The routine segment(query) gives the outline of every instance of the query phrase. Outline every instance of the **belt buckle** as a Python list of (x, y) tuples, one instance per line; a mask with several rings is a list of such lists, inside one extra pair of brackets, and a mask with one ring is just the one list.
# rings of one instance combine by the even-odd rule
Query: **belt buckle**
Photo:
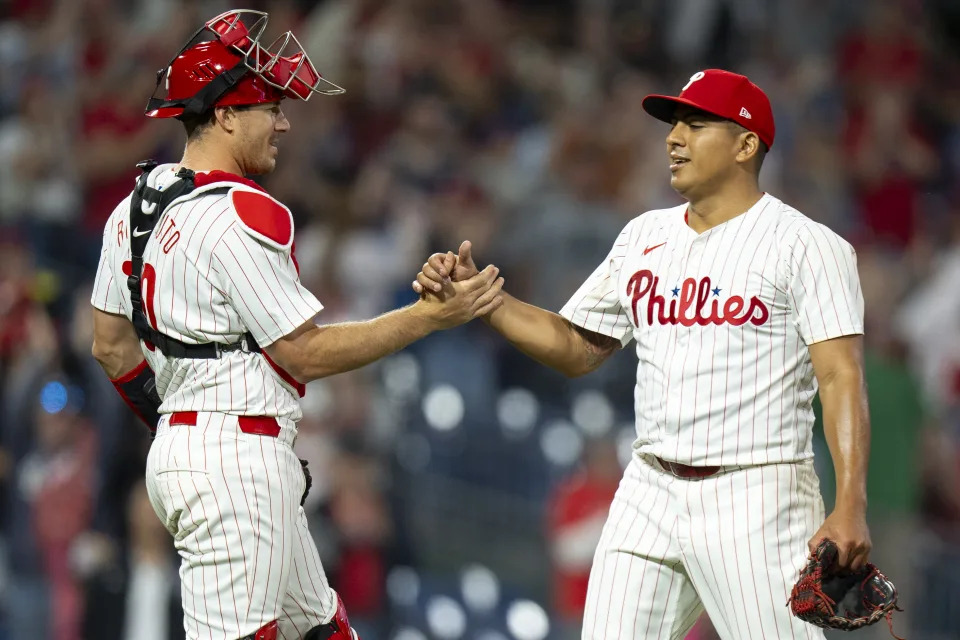
[(246, 353), (249, 351), (245, 334), (238, 342), (226, 344), (215, 342), (213, 342), (217, 359), (218, 358), (222, 357), (223, 354), (235, 351), (240, 351)]

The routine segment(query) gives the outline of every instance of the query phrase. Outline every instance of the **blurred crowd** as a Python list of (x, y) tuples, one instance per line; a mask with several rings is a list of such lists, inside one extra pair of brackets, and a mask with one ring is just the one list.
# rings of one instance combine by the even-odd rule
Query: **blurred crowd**
[[(511, 294), (556, 310), (604, 257), (625, 222), (646, 210), (680, 203), (668, 184), (665, 125), (644, 114), (639, 103), (648, 92), (675, 93), (698, 68), (721, 67), (747, 74), (771, 95), (778, 135), (761, 177), (763, 188), (846, 237), (857, 249), (866, 309), (866, 364), (874, 431), (868, 493), (875, 559), (900, 587), (905, 614), (896, 618), (898, 632), (914, 639), (960, 638), (954, 607), (960, 600), (960, 317), (960, 4), (947, 0), (248, 0), (246, 6), (270, 11), (270, 30), (294, 30), (324, 76), (348, 89), (345, 95), (283, 104), (293, 131), (281, 139), (277, 171), (258, 180), (294, 212), (300, 276), (325, 305), (319, 323), (366, 318), (414, 300), (409, 284), (427, 256), (471, 239), (478, 262), (498, 264)], [(182, 637), (176, 555), (147, 500), (142, 478), (149, 433), (129, 414), (91, 357), (90, 290), (107, 215), (132, 187), (139, 160), (177, 161), (184, 141), (179, 123), (142, 117), (157, 74), (203, 20), (231, 7), (218, 0), (0, 0), (0, 639), (164, 639)], [(575, 638), (593, 548), (631, 443), (635, 356), (627, 349), (590, 377), (568, 381), (513, 352), (480, 322), (431, 337), (380, 364), (309, 385), (297, 446), (316, 479), (307, 507), (325, 566), (364, 640)], [(831, 466), (821, 437), (817, 454), (825, 500), (832, 501)], [(694, 634), (713, 637), (705, 621)]]

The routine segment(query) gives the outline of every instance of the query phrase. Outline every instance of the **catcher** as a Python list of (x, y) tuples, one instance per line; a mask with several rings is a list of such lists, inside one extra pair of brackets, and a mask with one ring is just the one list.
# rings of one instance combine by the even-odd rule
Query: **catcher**
[(839, 550), (836, 544), (828, 539), (823, 539), (812, 553), (791, 593), (788, 603), (793, 614), (804, 621), (822, 628), (850, 631), (870, 625), (885, 617), (892, 635), (899, 640), (905, 640), (893, 633), (892, 616), (894, 610), (902, 610), (897, 606), (898, 594), (895, 586), (875, 565), (868, 563), (857, 569), (841, 569), (839, 562)]

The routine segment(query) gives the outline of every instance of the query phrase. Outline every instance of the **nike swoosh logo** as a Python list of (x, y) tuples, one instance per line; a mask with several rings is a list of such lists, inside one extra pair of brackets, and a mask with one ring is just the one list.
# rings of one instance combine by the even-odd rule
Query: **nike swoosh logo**
[(151, 230), (139, 231), (139, 230), (135, 228), (131, 234), (135, 237), (139, 237), (151, 233)]
[(643, 255), (646, 255), (653, 250), (663, 246), (667, 243), (665, 242), (664, 242), (657, 245), (647, 247), (643, 252)]

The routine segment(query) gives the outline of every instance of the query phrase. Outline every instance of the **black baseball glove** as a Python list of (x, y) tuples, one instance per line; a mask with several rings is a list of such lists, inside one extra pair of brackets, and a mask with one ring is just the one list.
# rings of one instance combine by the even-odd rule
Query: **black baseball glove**
[(898, 594), (894, 585), (875, 565), (868, 563), (859, 570), (840, 569), (837, 565), (839, 550), (834, 542), (824, 538), (811, 555), (791, 593), (788, 603), (793, 614), (804, 621), (822, 628), (844, 630), (854, 630), (874, 623), (886, 617), (892, 635), (899, 640), (904, 640), (893, 633), (892, 616), (894, 610), (901, 610), (897, 605)]

